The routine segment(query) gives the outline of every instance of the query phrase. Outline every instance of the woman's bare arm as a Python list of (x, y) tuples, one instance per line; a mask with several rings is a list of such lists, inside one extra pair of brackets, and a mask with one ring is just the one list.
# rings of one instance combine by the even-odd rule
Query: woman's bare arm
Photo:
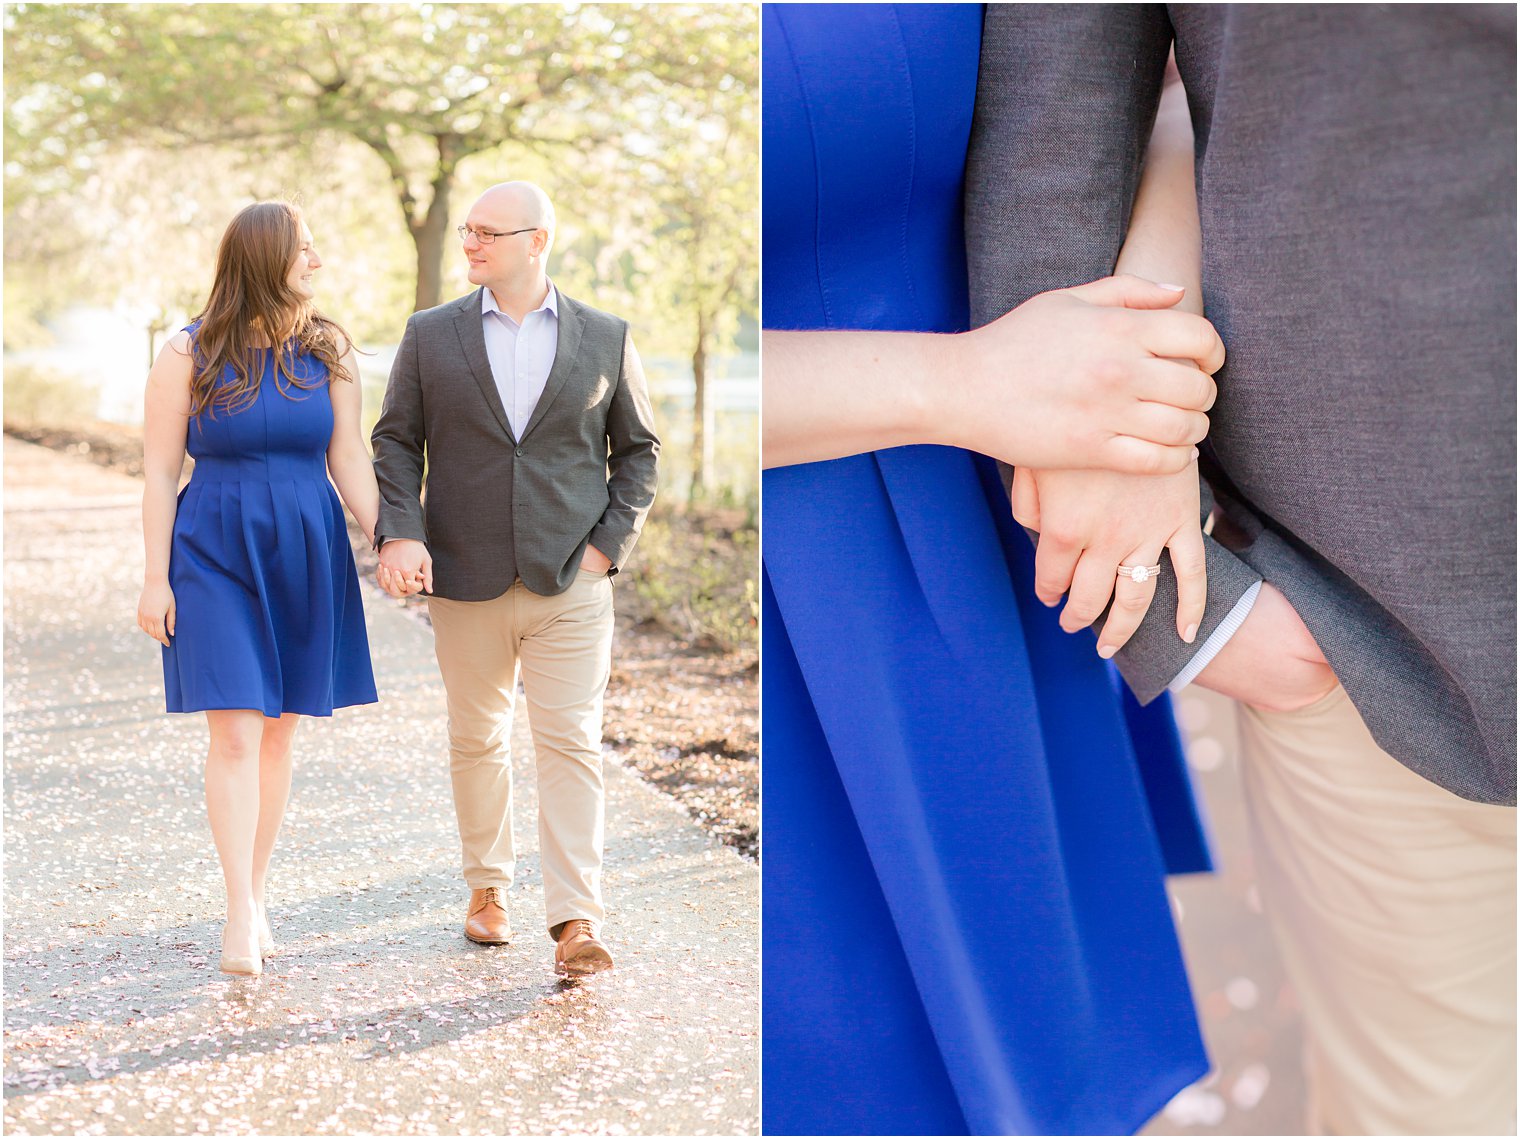
[(327, 462), (330, 475), (342, 499), (372, 545), (379, 507), (379, 493), (370, 453), (363, 440), (361, 428), (362, 390), (356, 355), (350, 347), (341, 360), (353, 381), (331, 381), (329, 389), (334, 415), (334, 429), (327, 453)]
[(168, 575), (179, 480), (187, 447), (192, 369), (189, 334), (181, 332), (166, 343), (149, 373), (146, 386), (144, 412), (144, 491), (142, 512), (145, 549), (145, 575), (137, 613), (138, 626), (167, 646), (174, 632), (176, 612)]
[[(1132, 277), (1115, 277), (1039, 295), (984, 328), (956, 335), (854, 331), (766, 331), (763, 336), (763, 464), (768, 467), (816, 461), (911, 443), (945, 444), (979, 451), (1012, 464), (1055, 468), (1090, 467), (1150, 474), (1183, 470), (1193, 459), (1193, 444), (1204, 434), (1215, 391), (1208, 375), (1223, 363), (1223, 350), (1211, 326), (1198, 315), (1172, 311), (1180, 290)], [(1187, 366), (1162, 357), (1186, 357)]]
[(1194, 138), (1187, 96), (1174, 65), (1170, 63), (1128, 229), (1114, 272), (1176, 282), (1187, 289), (1178, 309), (1202, 315), (1203, 311), (1201, 284), (1201, 234), (1194, 176)]

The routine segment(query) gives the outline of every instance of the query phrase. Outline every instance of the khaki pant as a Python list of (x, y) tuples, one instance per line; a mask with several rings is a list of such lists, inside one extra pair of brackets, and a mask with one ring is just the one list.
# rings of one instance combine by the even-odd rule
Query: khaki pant
[(599, 926), (604, 916), (601, 888), (604, 824), (604, 794), (601, 766), (603, 695), (609, 676), (613, 618), (612, 582), (606, 575), (581, 570), (567, 592), (553, 597), (535, 595), (518, 582), (499, 598), (478, 603), (429, 598), (437, 658), (447, 694), (451, 781), (463, 852), (463, 874), (471, 889), (512, 885), (517, 856), (512, 823), (510, 742), (519, 665), (534, 743), (539, 802), (539, 832), (547, 921), (551, 930), (567, 920), (585, 918)]
[(1513, 1134), (1516, 1102), (1516, 811), (1468, 802), (1413, 774), (1376, 745), (1342, 688), (1298, 713), (1241, 709), (1242, 761), (1263, 903), (1303, 1006), (1311, 1132), (1336, 1134)]

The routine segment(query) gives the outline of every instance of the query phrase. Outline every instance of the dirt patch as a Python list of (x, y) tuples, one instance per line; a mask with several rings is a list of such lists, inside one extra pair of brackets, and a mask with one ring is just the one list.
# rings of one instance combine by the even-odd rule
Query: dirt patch
[(5, 434), (58, 451), (88, 459), (104, 467), (136, 477), (143, 475), (143, 452), (140, 432), (130, 428), (104, 423), (63, 428), (46, 425), (19, 423), (7, 420), (4, 425)]

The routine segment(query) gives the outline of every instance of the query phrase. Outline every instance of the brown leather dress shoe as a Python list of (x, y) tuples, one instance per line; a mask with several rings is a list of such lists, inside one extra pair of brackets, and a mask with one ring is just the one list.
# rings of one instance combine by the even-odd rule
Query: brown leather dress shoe
[(555, 956), (555, 971), (559, 974), (577, 977), (590, 975), (611, 969), (614, 965), (609, 951), (594, 935), (590, 921), (581, 918), (564, 923), (557, 942)]
[(464, 932), (467, 938), (481, 944), (506, 944), (510, 942), (512, 932), (506, 908), (503, 888), (498, 886), (471, 890)]

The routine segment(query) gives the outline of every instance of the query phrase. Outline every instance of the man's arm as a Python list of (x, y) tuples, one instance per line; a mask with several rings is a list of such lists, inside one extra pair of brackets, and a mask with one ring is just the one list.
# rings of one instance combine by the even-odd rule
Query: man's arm
[(426, 540), (421, 501), (426, 437), (414, 321), (409, 320), (392, 366), (380, 414), (372, 433), (371, 443), (381, 498), (375, 539), (378, 546), (391, 539)]
[(654, 419), (643, 369), (629, 332), (625, 330), (622, 366), (607, 418), (609, 503), (589, 537), (589, 544), (610, 559), (612, 572), (619, 572), (632, 552), (657, 490), (657, 465), (660, 443), (654, 429)]
[(376, 580), (395, 597), (425, 588), (431, 591), (431, 559), (427, 551), (421, 497), (425, 459), (426, 436), (415, 323), (409, 320), (392, 367), (380, 413), (371, 440), (380, 499), (374, 541), (382, 557)]
[[(968, 169), (966, 222), (973, 324), (992, 321), (1034, 293), (1111, 272), (1126, 235), (1144, 154), (1157, 106), (1172, 34), (1163, 7), (1146, 5), (1002, 5), (988, 8)], [(1193, 645), (1184, 641), (1171, 618), (1178, 605), (1176, 581), (1166, 556), (1150, 612), (1119, 656), (1119, 667), (1142, 701), (1155, 698), (1181, 670), (1259, 576), (1218, 544), (1206, 540), (1208, 601)]]
[(976, 104), (967, 167), (966, 228), (973, 325), (988, 324), (1035, 294), (1110, 275), (1123, 242), (1160, 93), (1172, 34), (1162, 5), (989, 5), (985, 19)]

